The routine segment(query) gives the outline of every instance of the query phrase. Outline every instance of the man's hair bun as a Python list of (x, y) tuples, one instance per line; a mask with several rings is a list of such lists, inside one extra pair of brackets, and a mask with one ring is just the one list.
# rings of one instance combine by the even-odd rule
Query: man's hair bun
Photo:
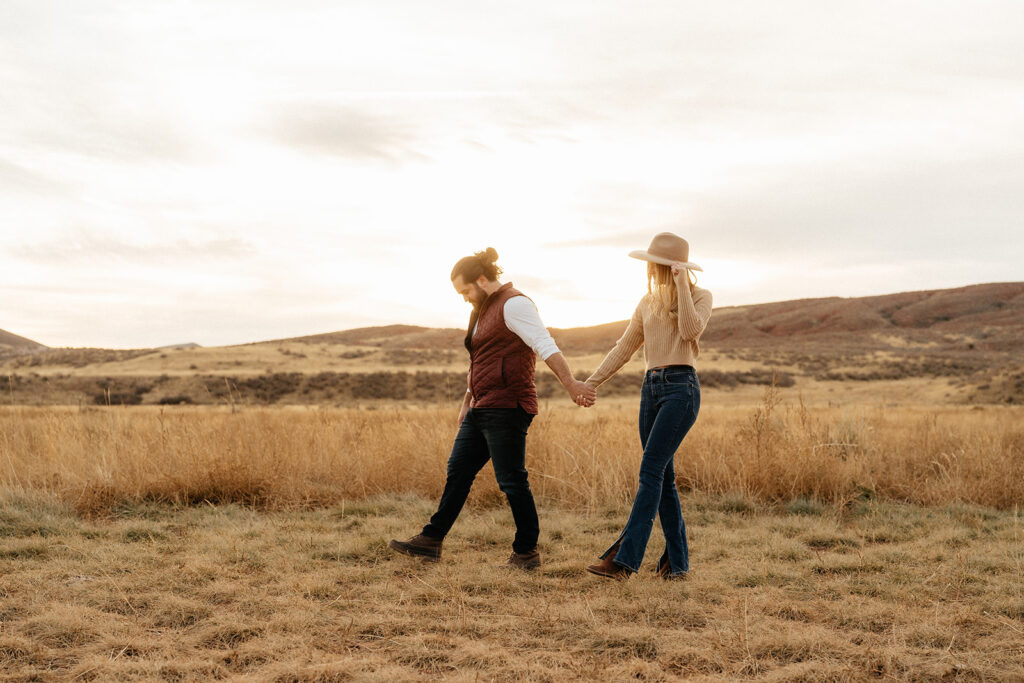
[(458, 261), (452, 271), (451, 278), (454, 282), (456, 276), (461, 276), (464, 282), (474, 282), (482, 275), (491, 281), (496, 281), (503, 271), (496, 264), (499, 255), (493, 247), (487, 247), (484, 251), (475, 252), (472, 256), (464, 257)]

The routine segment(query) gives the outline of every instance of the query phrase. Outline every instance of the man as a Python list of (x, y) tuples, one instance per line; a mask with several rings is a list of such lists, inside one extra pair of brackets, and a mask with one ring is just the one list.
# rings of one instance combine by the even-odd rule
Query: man
[(390, 547), (399, 552), (433, 561), (440, 560), (442, 543), (463, 508), (476, 474), (491, 459), (499, 486), (507, 499), (517, 528), (507, 566), (533, 570), (542, 564), (537, 544), (540, 525), (525, 466), (526, 431), (539, 408), (534, 380), (536, 355), (540, 355), (578, 406), (592, 406), (597, 391), (573, 376), (566, 361), (540, 319), (534, 303), (511, 285), (498, 282), (497, 253), (492, 247), (457, 261), (450, 277), (455, 289), (473, 308), (464, 344), (471, 355), (467, 390), (459, 415), (459, 428), (448, 463), (446, 483), (436, 512), (421, 532), (407, 541), (391, 540)]

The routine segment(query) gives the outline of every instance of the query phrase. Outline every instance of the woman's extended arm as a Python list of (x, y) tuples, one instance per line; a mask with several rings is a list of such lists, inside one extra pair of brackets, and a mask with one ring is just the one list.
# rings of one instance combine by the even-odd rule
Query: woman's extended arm
[(589, 385), (596, 388), (613, 375), (624, 365), (643, 344), (644, 339), (641, 307), (645, 304), (641, 302), (637, 307), (624, 333), (605, 357), (599, 367), (585, 382)]
[(712, 304), (711, 292), (701, 289), (696, 299), (692, 296), (687, 269), (681, 268), (677, 271), (673, 268), (678, 297), (678, 330), (683, 339), (692, 340), (697, 339), (703, 332), (711, 316)]

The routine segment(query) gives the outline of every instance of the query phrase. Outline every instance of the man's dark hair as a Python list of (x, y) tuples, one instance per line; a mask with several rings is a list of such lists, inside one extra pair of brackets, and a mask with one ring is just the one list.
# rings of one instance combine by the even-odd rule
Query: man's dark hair
[(457, 276), (461, 276), (464, 283), (475, 282), (482, 274), (490, 281), (496, 281), (503, 271), (497, 265), (498, 253), (494, 248), (489, 247), (484, 250), (463, 258), (456, 263), (450, 276), (453, 282)]

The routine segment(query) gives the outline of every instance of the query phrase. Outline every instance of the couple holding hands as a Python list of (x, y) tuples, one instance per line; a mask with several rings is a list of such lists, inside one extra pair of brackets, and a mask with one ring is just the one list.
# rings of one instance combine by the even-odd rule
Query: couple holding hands
[(490, 459), (500, 488), (507, 498), (517, 528), (507, 566), (533, 570), (542, 564), (538, 548), (539, 522), (525, 464), (526, 434), (539, 406), (533, 377), (538, 354), (578, 405), (588, 407), (596, 402), (596, 389), (616, 372), (643, 346), (647, 368), (641, 391), (639, 430), (643, 451), (637, 492), (627, 523), (618, 538), (587, 571), (605, 578), (625, 579), (639, 570), (657, 513), (667, 545), (654, 571), (663, 579), (685, 578), (689, 568), (685, 526), (675, 482), (674, 454), (699, 414), (700, 390), (694, 365), (699, 351), (698, 340), (711, 316), (712, 298), (710, 291), (697, 287), (691, 271), (702, 269), (689, 261), (689, 243), (670, 232), (655, 235), (647, 250), (632, 251), (629, 256), (647, 261), (648, 290), (636, 308), (625, 332), (585, 383), (574, 378), (565, 359), (541, 321), (534, 303), (509, 283), (501, 284), (496, 251), (492, 248), (458, 260), (450, 275), (454, 288), (473, 308), (464, 343), (470, 355), (469, 385), (459, 414), (459, 428), (447, 465), (446, 483), (437, 510), (422, 531), (407, 541), (391, 540), (392, 550), (434, 561), (440, 559), (443, 541), (463, 507), (476, 474)]

